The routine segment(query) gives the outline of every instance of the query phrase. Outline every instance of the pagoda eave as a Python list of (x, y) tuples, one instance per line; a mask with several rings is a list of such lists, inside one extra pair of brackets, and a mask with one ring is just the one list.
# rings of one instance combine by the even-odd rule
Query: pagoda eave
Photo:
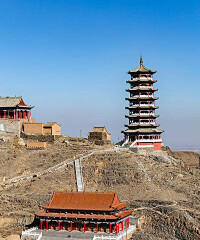
[(148, 127), (158, 127), (161, 125), (159, 124), (145, 124), (139, 123), (141, 124), (126, 124), (123, 126), (127, 127), (131, 127), (129, 128), (134, 127), (145, 127), (143, 128)]
[(128, 74), (132, 75), (136, 74), (134, 75), (141, 74), (152, 74), (152, 75), (156, 73), (157, 71), (150, 70), (146, 71), (137, 71), (133, 70), (133, 71), (128, 70), (127, 73)]
[(130, 107), (125, 107), (125, 109), (157, 109), (160, 107), (156, 106), (128, 106)]
[(132, 134), (136, 133), (137, 135), (137, 133), (144, 134), (160, 134), (164, 132), (165, 131), (157, 129), (151, 129), (153, 128), (149, 129), (148, 129), (140, 128), (142, 129), (131, 130), (133, 129), (128, 129), (123, 132), (126, 133), (134, 133)]
[(145, 82), (156, 83), (157, 81), (158, 80), (144, 79), (135, 79), (137, 80), (133, 79), (135, 80), (127, 80), (126, 83), (130, 83), (141, 82)]
[(134, 100), (157, 100), (160, 98), (158, 97), (154, 97), (148, 96), (150, 97), (146, 96), (148, 97), (143, 97), (137, 96), (139, 97), (129, 97), (124, 99), (129, 101)]
[(141, 92), (139, 91), (143, 92), (147, 91), (151, 92), (155, 92), (159, 90), (158, 89), (146, 88), (135, 88), (137, 89), (132, 88), (130, 89), (126, 89), (127, 92)]
[(145, 115), (147, 114), (142, 115), (141, 113), (140, 115), (138, 114), (136, 115), (127, 115), (124, 117), (129, 118), (156, 118), (160, 116), (161, 115), (152, 115), (154, 114), (150, 115), (152, 114)]

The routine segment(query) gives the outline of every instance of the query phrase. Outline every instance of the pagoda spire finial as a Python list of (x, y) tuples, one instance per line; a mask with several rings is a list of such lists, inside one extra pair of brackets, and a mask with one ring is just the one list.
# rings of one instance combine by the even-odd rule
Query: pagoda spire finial
[(142, 53), (140, 56), (140, 65), (143, 65)]

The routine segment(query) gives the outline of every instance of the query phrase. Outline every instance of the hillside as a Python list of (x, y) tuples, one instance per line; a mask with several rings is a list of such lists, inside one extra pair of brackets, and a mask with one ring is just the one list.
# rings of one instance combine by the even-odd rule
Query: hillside
[[(141, 217), (141, 230), (134, 234), (133, 239), (199, 239), (200, 235), (199, 229), (200, 215), (199, 204), (200, 206), (200, 170), (196, 168), (189, 169), (176, 155), (176, 159), (171, 153), (159, 156), (151, 155), (145, 156), (136, 154), (129, 150), (117, 151), (104, 151), (105, 147), (110, 149), (110, 146), (100, 147), (90, 144), (87, 140), (71, 138), (60, 138), (53, 144), (49, 144), (47, 150), (28, 150), (21, 146), (15, 144), (9, 149), (1, 149), (0, 162), (1, 160), (0, 178), (9, 179), (20, 175), (24, 175), (44, 170), (57, 164), (64, 161), (70, 161), (74, 158), (89, 151), (98, 150), (90, 156), (82, 159), (83, 174), (86, 191), (117, 191), (121, 200), (131, 202), (131, 208), (135, 209), (134, 216)], [(0, 206), (0, 235), (4, 236), (15, 233), (20, 233), (23, 228), (34, 220), (34, 213), (40, 210), (42, 205), (47, 203), (51, 196), (53, 189), (76, 191), (76, 186), (73, 163), (67, 165), (55, 171), (47, 173), (39, 177), (21, 181), (17, 183), (8, 184), (1, 187)]]

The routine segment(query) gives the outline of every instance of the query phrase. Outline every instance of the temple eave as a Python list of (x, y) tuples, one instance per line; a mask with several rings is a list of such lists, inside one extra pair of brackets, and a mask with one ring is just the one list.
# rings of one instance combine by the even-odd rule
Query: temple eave
[(131, 210), (125, 210), (125, 211), (118, 213), (114, 215), (98, 214), (81, 214), (63, 213), (36, 213), (36, 216), (41, 217), (47, 218), (46, 217), (68, 219), (87, 219), (104, 220), (115, 220), (123, 218), (128, 216), (132, 214), (133, 211)]
[(24, 108), (31, 109), (35, 107), (36, 106), (28, 106), (30, 105), (22, 106), (19, 105), (16, 107), (20, 108)]

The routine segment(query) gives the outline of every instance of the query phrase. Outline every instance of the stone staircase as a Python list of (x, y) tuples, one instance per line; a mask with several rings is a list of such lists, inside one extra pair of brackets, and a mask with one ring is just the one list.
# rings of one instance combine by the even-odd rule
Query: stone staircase
[(79, 192), (83, 192), (84, 190), (84, 186), (82, 172), (81, 159), (79, 158), (74, 161), (75, 169), (76, 179), (77, 187), (77, 191)]

